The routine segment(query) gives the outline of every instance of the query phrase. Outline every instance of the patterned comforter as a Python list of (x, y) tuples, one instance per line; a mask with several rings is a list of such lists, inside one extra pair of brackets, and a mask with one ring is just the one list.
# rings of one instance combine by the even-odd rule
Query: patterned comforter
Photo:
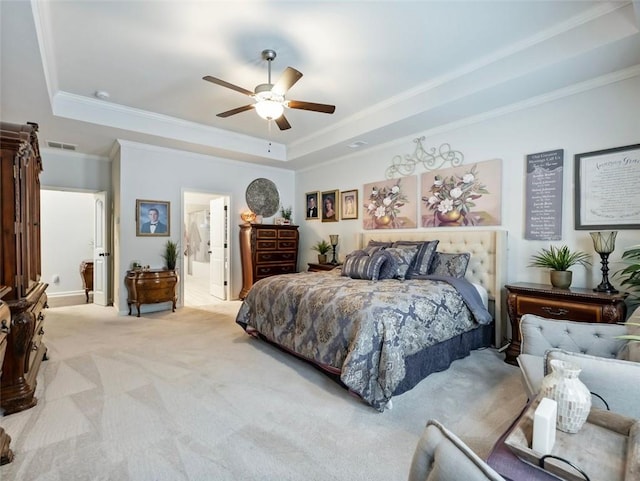
[[(240, 309), (236, 321), (249, 333), (258, 332), (271, 341), (340, 375), (341, 380), (346, 386), (379, 411), (384, 411), (395, 389), (405, 376), (405, 358), (430, 346), (451, 338), (478, 326), (478, 322), (467, 306), (467, 302), (455, 287), (442, 280), (397, 280), (369, 281), (340, 276), (339, 269), (324, 273), (310, 272), (274, 276), (258, 281), (249, 292)], [(490, 318), (488, 311), (481, 309)]]

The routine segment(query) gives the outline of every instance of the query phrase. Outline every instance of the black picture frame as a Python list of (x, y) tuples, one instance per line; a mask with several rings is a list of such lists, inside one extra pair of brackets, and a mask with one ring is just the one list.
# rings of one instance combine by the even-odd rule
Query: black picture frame
[[(136, 199), (136, 236), (140, 236), (161, 237), (170, 235), (170, 202), (166, 201), (148, 200)], [(157, 214), (157, 226), (153, 233), (150, 225), (153, 220), (152, 218), (154, 210)]]
[(640, 228), (640, 203), (631, 200), (637, 198), (637, 190), (640, 183), (640, 143), (625, 146), (577, 154), (574, 156), (575, 162), (574, 172), (575, 176), (575, 202), (574, 218), (576, 230), (616, 230)]

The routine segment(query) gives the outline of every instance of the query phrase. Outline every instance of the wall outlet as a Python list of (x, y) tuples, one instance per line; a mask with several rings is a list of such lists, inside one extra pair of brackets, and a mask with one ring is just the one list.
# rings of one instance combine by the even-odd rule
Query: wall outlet
[(60, 279), (59, 275), (55, 274), (53, 275), (52, 276), (52, 283), (54, 284), (58, 284), (60, 283)]

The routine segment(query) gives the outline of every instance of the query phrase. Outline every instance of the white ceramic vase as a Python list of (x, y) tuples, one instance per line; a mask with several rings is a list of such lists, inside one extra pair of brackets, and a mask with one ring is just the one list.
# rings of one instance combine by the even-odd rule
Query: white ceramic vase
[(557, 404), (557, 420), (556, 425), (557, 429), (569, 433), (577, 433), (586, 421), (591, 408), (591, 394), (588, 389), (579, 378), (581, 370), (579, 366), (569, 362), (555, 359), (550, 361), (552, 372), (543, 378), (539, 395), (555, 400)]

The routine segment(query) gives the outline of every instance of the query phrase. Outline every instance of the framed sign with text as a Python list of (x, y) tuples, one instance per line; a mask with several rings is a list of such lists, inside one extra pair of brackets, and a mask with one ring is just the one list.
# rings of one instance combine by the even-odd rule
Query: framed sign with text
[(640, 229), (640, 204), (637, 199), (640, 182), (640, 143), (627, 146), (579, 154), (575, 154), (575, 230), (607, 230)]

